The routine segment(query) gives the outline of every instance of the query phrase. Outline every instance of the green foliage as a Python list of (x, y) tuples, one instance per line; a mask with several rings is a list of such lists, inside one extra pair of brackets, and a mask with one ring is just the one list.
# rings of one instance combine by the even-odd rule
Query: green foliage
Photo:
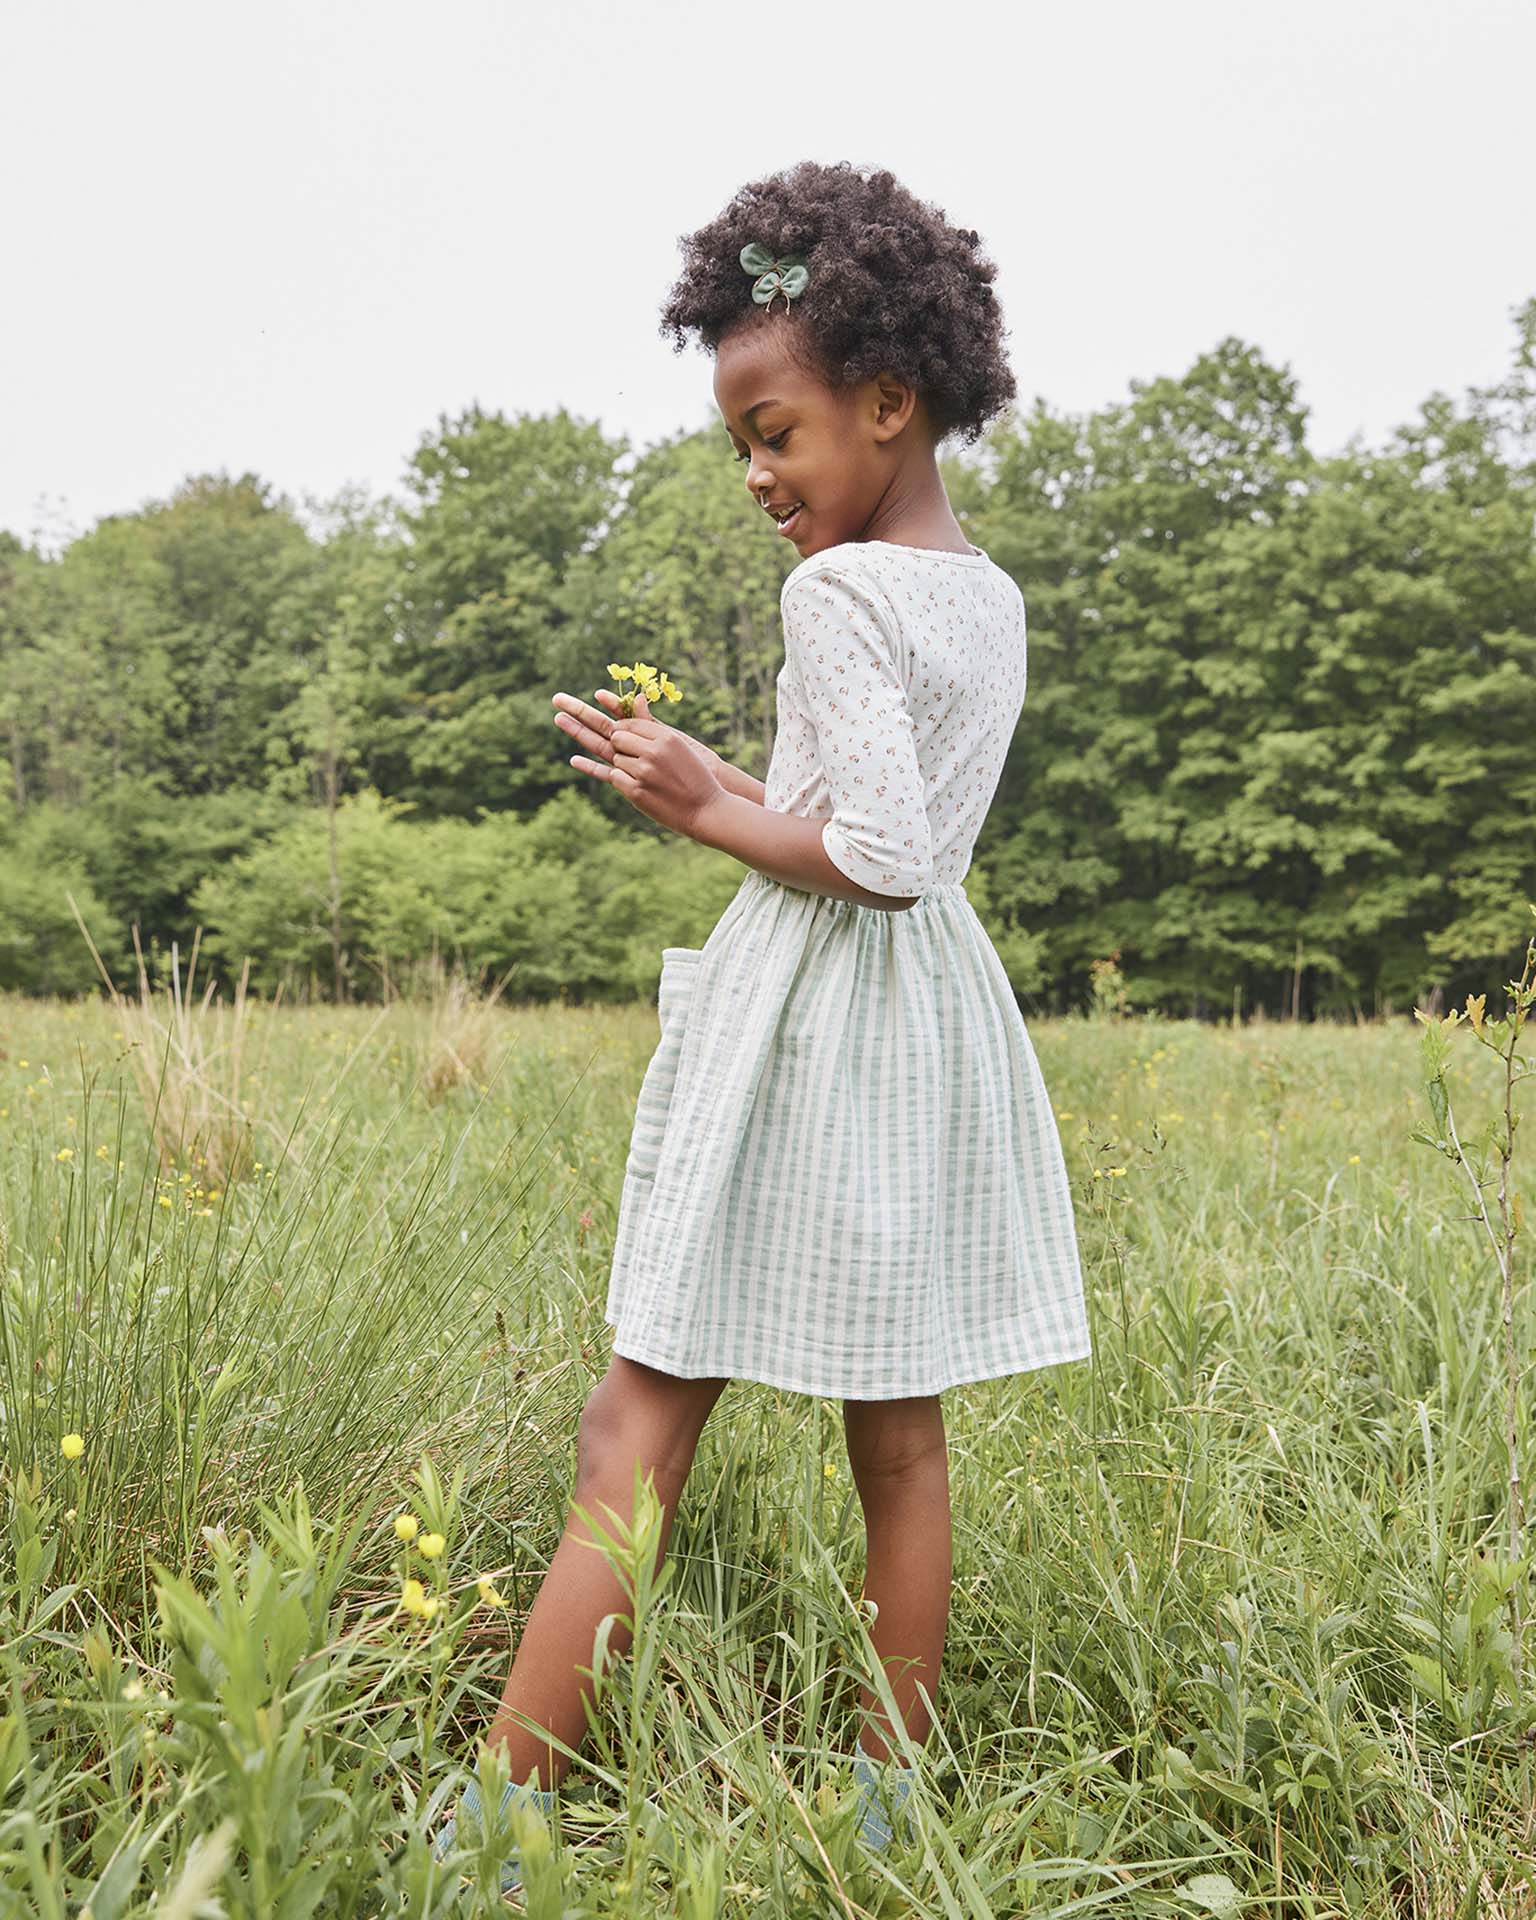
[[(343, 942), (357, 969), (347, 985), (356, 997), (367, 997), (387, 979), (399, 986), (421, 957), (435, 950), (484, 981), (505, 980), (508, 997), (527, 1000), (628, 998), (654, 992), (660, 957), (647, 928), (660, 911), (701, 941), (739, 882), (740, 866), (700, 849), (673, 850), (652, 837), (622, 834), (581, 795), (564, 793), (527, 819), (492, 814), (473, 824), (457, 820), (413, 821), (398, 802), (366, 790), (344, 798), (337, 812)], [(248, 955), (258, 989), (305, 994), (329, 976), (328, 831), (322, 813), (297, 809), (273, 835), (201, 882), (192, 905), (198, 920), (214, 929), (206, 944), (234, 973)]]
[[(60, 958), (56, 931), (65, 873), (85, 874), (107, 917), (94, 937), (121, 956), (137, 921), (152, 955), (209, 913), (219, 951), (236, 961), (247, 939), (259, 973), (364, 994), (444, 941), (536, 996), (644, 974), (635, 956), (685, 937), (671, 913), (720, 894), (709, 862), (657, 837), (612, 788), (572, 769), (549, 702), (558, 688), (590, 700), (614, 658), (661, 663), (685, 693), (666, 717), (761, 779), (774, 739), (780, 583), (795, 557), (750, 504), (718, 422), (668, 438), (638, 454), (564, 411), (510, 418), (472, 406), (421, 437), (399, 503), (348, 490), (300, 517), (255, 476), (191, 478), (170, 500), (105, 520), (51, 561), (0, 535), (0, 841), (12, 871), (9, 978), (75, 990), (92, 975)], [(1301, 1013), (1382, 1012), (1440, 990), (1456, 1001), (1512, 962), (1536, 872), (1536, 298), (1519, 308), (1508, 376), (1455, 402), (1438, 392), (1382, 447), (1314, 457), (1294, 377), (1233, 337), (1094, 414), (1009, 413), (973, 458), (944, 462), (946, 483), (970, 535), (1021, 583), (1029, 613), (1029, 693), (971, 876), (1014, 990), (1048, 1006), (1088, 1005), (1094, 964), (1118, 952), (1126, 1004), (1200, 1016), (1258, 1006)], [(575, 797), (602, 857), (563, 877), (527, 860), (515, 829)], [(357, 873), (289, 820), (312, 807), (325, 843), (342, 813)], [(298, 858), (304, 894), (273, 913), (282, 852)], [(258, 906), (238, 901), (234, 875), (268, 880)], [(69, 848), (33, 816), (79, 822)], [(369, 792), (396, 810), (362, 825)], [(501, 815), (500, 833), (447, 831)], [(637, 917), (623, 932), (607, 916), (620, 902)], [(503, 869), (471, 857), (497, 844)]]

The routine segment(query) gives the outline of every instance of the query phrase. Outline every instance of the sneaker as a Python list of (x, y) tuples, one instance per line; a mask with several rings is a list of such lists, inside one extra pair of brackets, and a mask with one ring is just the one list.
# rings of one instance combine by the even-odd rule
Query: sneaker
[[(477, 1780), (471, 1777), (460, 1798), (455, 1818), (449, 1820), (433, 1844), (433, 1858), (440, 1862), (454, 1846), (458, 1822), (466, 1820), (466, 1844), (477, 1843), (483, 1823), (483, 1805)], [(508, 1782), (499, 1807), (503, 1813), (514, 1798), (538, 1807), (546, 1816), (552, 1811), (556, 1797), (555, 1790), (528, 1789), (522, 1782)], [(520, 1889), (522, 1885), (519, 1854), (515, 1849), (501, 1864), (500, 1891), (504, 1894)]]
[(894, 1829), (887, 1808), (894, 1812), (905, 1833), (910, 1832), (911, 1817), (907, 1807), (912, 1781), (912, 1769), (893, 1757), (881, 1763), (867, 1753), (860, 1742), (855, 1753), (854, 1778), (860, 1789), (862, 1817), (857, 1838), (870, 1851), (883, 1851), (894, 1839)]

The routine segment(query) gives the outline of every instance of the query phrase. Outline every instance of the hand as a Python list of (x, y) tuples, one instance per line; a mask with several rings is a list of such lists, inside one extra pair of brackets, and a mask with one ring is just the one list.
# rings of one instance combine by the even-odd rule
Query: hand
[(611, 709), (603, 712), (561, 691), (551, 697), (558, 710), (553, 720), (593, 757), (571, 756), (571, 765), (614, 786), (641, 811), (665, 827), (688, 834), (705, 808), (725, 790), (716, 770), (724, 764), (714, 749), (654, 717), (643, 695), (635, 695), (635, 714), (627, 720), (618, 711), (621, 697), (610, 689), (598, 689), (594, 697)]

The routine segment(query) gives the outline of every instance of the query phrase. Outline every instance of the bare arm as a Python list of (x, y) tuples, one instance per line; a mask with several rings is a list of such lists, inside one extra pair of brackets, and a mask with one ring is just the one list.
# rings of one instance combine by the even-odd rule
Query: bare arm
[(698, 842), (717, 849), (791, 887), (886, 910), (901, 911), (915, 904), (915, 897), (897, 899), (869, 892), (852, 882), (827, 856), (822, 837), (827, 821), (769, 810), (722, 788), (695, 816), (689, 835)]
[[(554, 695), (555, 723), (587, 751), (571, 760), (578, 769), (615, 786), (651, 818), (792, 887), (891, 911), (903, 911), (916, 900), (873, 894), (849, 879), (828, 857), (821, 837), (828, 822), (767, 809), (761, 801), (762, 784), (722, 761), (713, 750), (651, 716), (643, 699), (637, 704), (637, 718), (626, 723), (615, 712), (601, 712), (562, 692)], [(631, 740), (625, 766), (616, 759), (615, 729), (625, 729)], [(619, 697), (600, 689), (596, 697), (617, 706)]]
[(765, 783), (717, 757), (716, 777), (727, 792), (741, 797), (761, 807), (764, 803)]

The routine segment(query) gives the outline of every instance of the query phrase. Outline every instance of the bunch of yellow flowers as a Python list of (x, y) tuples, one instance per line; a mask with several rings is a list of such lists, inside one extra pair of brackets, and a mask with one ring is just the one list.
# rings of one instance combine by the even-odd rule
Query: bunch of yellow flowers
[(422, 1618), (431, 1619), (441, 1607), (440, 1597), (426, 1595), (423, 1583), (419, 1579), (412, 1577), (404, 1581), (400, 1605), (402, 1610)]
[(635, 694), (642, 694), (650, 705), (655, 705), (660, 698), (675, 702), (683, 697), (679, 689), (663, 671), (642, 661), (638, 661), (631, 666), (610, 663), (608, 669), (609, 676), (622, 684), (626, 680), (635, 681), (634, 689), (624, 692), (621, 701), (622, 717), (633, 717)]

